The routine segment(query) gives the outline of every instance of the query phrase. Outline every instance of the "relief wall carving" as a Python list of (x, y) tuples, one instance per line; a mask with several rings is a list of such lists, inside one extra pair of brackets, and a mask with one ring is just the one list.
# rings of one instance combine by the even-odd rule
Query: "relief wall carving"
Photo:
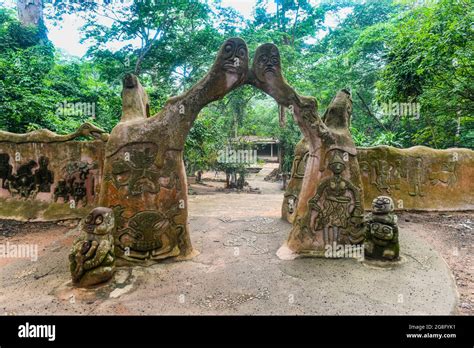
[[(364, 195), (363, 199), (366, 207), (370, 206), (374, 198), (380, 195), (387, 195), (393, 199), (395, 210), (464, 210), (474, 210), (474, 182), (468, 178), (473, 178), (474, 151), (467, 149), (456, 149), (438, 150), (420, 146), (406, 149), (399, 149), (387, 146), (378, 146), (369, 148), (357, 148)], [(290, 195), (297, 202), (299, 191), (301, 187), (302, 179), (296, 171), (295, 166), (304, 167), (306, 163), (299, 158), (307, 158), (308, 148), (303, 138), (298, 144), (295, 153), (291, 178), (284, 196)], [(290, 222), (294, 220), (294, 205), (291, 210), (287, 199), (282, 206), (282, 217)]]
[[(14, 134), (0, 131), (0, 216), (8, 218), (51, 220), (59, 218), (59, 213), (63, 218), (78, 217), (83, 216), (85, 212), (80, 209), (86, 206), (95, 206), (98, 200), (98, 185), (102, 173), (103, 159), (105, 152), (105, 141), (109, 138), (106, 133), (93, 125), (86, 123), (75, 132), (68, 135), (58, 135), (46, 130), (41, 130), (23, 134)], [(77, 137), (91, 135), (99, 140), (90, 141), (74, 141)]]

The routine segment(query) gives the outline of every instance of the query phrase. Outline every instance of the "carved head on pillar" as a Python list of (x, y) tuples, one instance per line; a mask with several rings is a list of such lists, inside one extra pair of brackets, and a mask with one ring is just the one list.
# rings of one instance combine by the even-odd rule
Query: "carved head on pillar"
[(282, 79), (280, 54), (277, 46), (271, 43), (267, 43), (258, 47), (256, 51), (253, 63), (252, 69), (256, 77), (259, 81), (264, 82), (269, 79)]
[(219, 53), (219, 57), (222, 61), (224, 71), (241, 75), (247, 71), (248, 67), (248, 50), (246, 44), (242, 39), (238, 38), (231, 38), (226, 41), (222, 46)]
[[(285, 106), (293, 105), (297, 107), (295, 103), (297, 99), (299, 103), (304, 102), (302, 98), (297, 97), (296, 93), (290, 85), (285, 80), (282, 74), (280, 54), (277, 46), (271, 43), (265, 43), (257, 48), (253, 61), (252, 68), (249, 72), (246, 83), (250, 84), (263, 91), (273, 97), (278, 104)], [(312, 98), (306, 98), (305, 102), (312, 104), (308, 107), (313, 108), (315, 105)]]
[(135, 75), (129, 73), (124, 76), (122, 83), (122, 113), (121, 122), (125, 122), (138, 119), (145, 119), (150, 116), (149, 100), (148, 96), (146, 92)]
[[(355, 144), (350, 133), (350, 126), (352, 111), (352, 103), (351, 92), (347, 89), (341, 89), (335, 96), (328, 107), (323, 117), (323, 121), (330, 131), (333, 137), (333, 142), (329, 144), (326, 151), (328, 152), (332, 150), (339, 150), (347, 153), (353, 157), (356, 157), (357, 152)], [(324, 171), (326, 166), (322, 165), (319, 171)], [(322, 156), (327, 156), (324, 152)], [(326, 163), (324, 159), (322, 163)]]
[(323, 118), (324, 123), (330, 128), (335, 129), (342, 129), (340, 128), (348, 129), (350, 126), (350, 121), (352, 113), (352, 103), (351, 92), (347, 89), (341, 89), (336, 95), (329, 106), (324, 115)]

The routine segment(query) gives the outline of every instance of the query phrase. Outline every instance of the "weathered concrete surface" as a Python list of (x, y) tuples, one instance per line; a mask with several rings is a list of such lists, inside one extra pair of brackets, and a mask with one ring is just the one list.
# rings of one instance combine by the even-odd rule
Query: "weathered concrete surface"
[[(262, 194), (222, 194), (190, 196), (189, 205), (191, 236), (194, 247), (202, 253), (190, 261), (157, 264), (149, 267), (119, 268), (112, 283), (96, 290), (80, 290), (70, 288), (66, 259), (70, 246), (77, 232), (68, 234), (42, 245), (38, 262), (6, 259), (0, 268), (0, 315), (4, 312), (21, 314), (294, 314), (451, 314), (455, 309), (457, 292), (450, 272), (442, 258), (419, 235), (421, 225), (400, 221), (402, 260), (399, 265), (390, 269), (371, 267), (352, 260), (304, 259), (283, 262), (275, 256), (275, 252), (286, 238), (290, 225), (279, 218), (282, 196), (277, 183), (273, 189), (269, 183), (258, 186), (265, 174), (260, 172), (255, 180), (250, 180), (251, 186), (262, 188)], [(27, 233), (28, 243), (45, 238), (45, 233)], [(22, 240), (19, 236), (9, 238), (10, 242)], [(0, 243), (4, 243), (7, 238), (0, 238)]]

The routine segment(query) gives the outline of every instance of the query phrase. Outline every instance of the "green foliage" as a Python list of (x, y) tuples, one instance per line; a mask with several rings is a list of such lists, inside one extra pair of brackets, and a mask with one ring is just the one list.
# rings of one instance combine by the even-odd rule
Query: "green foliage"
[(221, 126), (207, 113), (203, 113), (195, 122), (186, 140), (185, 147), (185, 160), (187, 175), (194, 175), (195, 171), (211, 169), (217, 167), (218, 157), (218, 151), (222, 148), (225, 143), (225, 136), (220, 132)]
[[(111, 130), (116, 123), (121, 112), (120, 107), (121, 102), (119, 96), (113, 93), (105, 82), (97, 79), (96, 68), (89, 63), (77, 60), (63, 61), (49, 41), (45, 42), (35, 28), (21, 26), (11, 11), (0, 9), (0, 82), (0, 129), (19, 133), (42, 128), (46, 128), (61, 134), (73, 132), (80, 124), (86, 121), (96, 123), (106, 129)], [(93, 119), (93, 115), (88, 115), (81, 113), (70, 115), (66, 114), (60, 106), (64, 103), (79, 103), (89, 103), (95, 106), (97, 118)]]
[(467, 2), (452, 0), (441, 0), (430, 6), (416, 7), (404, 13), (395, 25), (393, 38), (388, 44), (387, 62), (377, 83), (379, 100), (390, 100), (402, 102), (410, 100), (421, 104), (421, 117), (417, 119), (407, 117), (396, 120), (392, 120), (395, 132), (404, 132), (403, 146), (422, 144), (438, 148), (457, 146), (474, 147), (474, 141), (474, 76), (473, 43), (474, 31), (471, 20), (474, 16), (474, 7)]
[[(91, 44), (87, 56), (81, 59), (66, 58), (44, 39), (44, 31), (21, 27), (13, 10), (0, 9), (0, 129), (17, 132), (40, 128), (47, 128), (60, 133), (70, 132), (84, 121), (91, 121), (110, 131), (119, 119), (121, 111), (120, 93), (122, 76), (128, 72), (136, 72), (150, 96), (152, 114), (158, 112), (169, 96), (181, 93), (202, 78), (212, 63), (219, 46), (227, 37), (239, 36), (245, 39), (251, 53), (263, 42), (274, 42), (279, 46), (286, 79), (300, 93), (317, 97), (321, 115), (339, 89), (349, 87), (353, 93), (352, 133), (358, 146), (388, 145), (406, 147), (421, 144), (439, 148), (457, 146), (474, 147), (473, 106), (473, 6), (468, 1), (441, 0), (420, 5), (413, 0), (322, 1), (317, 5), (307, 0), (276, 1), (278, 11), (272, 14), (267, 10), (271, 0), (256, 0), (255, 18), (246, 21), (233, 9), (223, 7), (217, 0), (195, 1), (170, 0), (166, 1), (133, 1), (118, 7), (99, 6), (98, 2), (78, 2), (58, 7), (51, 19), (61, 25), (63, 14), (75, 12), (86, 20), (83, 40)], [(288, 111), (286, 128), (280, 128), (278, 106), (271, 98), (251, 87), (245, 86), (206, 107), (195, 123), (186, 142), (185, 158), (189, 172), (218, 167), (217, 154), (232, 139), (245, 134), (279, 138), (284, 154), (282, 170), (290, 170), (294, 146), (302, 136)], [(391, 115), (383, 112), (382, 105), (389, 102), (396, 103), (412, 102), (421, 105), (421, 115)], [(68, 115), (58, 111), (58, 103), (74, 103), (78, 102), (95, 104), (95, 118), (83, 113)], [(99, 19), (107, 16), (113, 25), (104, 26)], [(119, 49), (110, 50), (109, 43), (121, 43)]]

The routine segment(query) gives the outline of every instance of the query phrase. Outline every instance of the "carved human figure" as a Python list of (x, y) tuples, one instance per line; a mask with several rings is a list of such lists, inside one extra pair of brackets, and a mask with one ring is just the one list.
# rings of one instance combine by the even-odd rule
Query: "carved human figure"
[(69, 201), (69, 196), (71, 192), (67, 184), (66, 180), (59, 180), (53, 194), (54, 198), (54, 202), (57, 202), (59, 198), (63, 198), (63, 202), (65, 203)]
[(0, 153), (0, 179), (2, 180), (2, 184), (1, 188), (5, 189), (8, 187), (7, 182), (11, 178), (13, 169), (12, 165), (10, 165), (10, 157), (8, 154), (4, 153)]
[[(350, 92), (344, 89), (338, 92), (328, 107), (322, 121), (317, 112), (317, 101), (313, 98), (299, 95), (284, 79), (281, 70), (281, 61), (278, 49), (274, 44), (267, 43), (257, 48), (251, 69), (248, 74), (247, 83), (251, 84), (270, 95), (281, 105), (289, 109), (305, 138), (308, 144), (309, 151), (305, 171), (297, 204), (293, 226), (286, 244), (282, 248), (289, 248), (292, 254), (304, 253), (308, 251), (324, 251), (324, 246), (315, 244), (314, 234), (311, 228), (311, 220), (312, 210), (309, 206), (309, 201), (316, 193), (319, 183), (331, 174), (326, 168), (326, 157), (334, 150), (342, 151), (348, 155), (347, 170), (344, 179), (361, 190), (360, 174), (356, 154), (356, 149), (349, 130), (352, 110), (352, 102)], [(351, 243), (360, 243), (363, 239), (358, 225), (363, 221), (361, 215), (348, 232), (348, 238)]]
[(314, 232), (323, 230), (323, 238), (325, 246), (326, 245), (340, 242), (339, 233), (347, 229), (351, 223), (350, 219), (353, 217), (362, 217), (361, 200), (359, 189), (349, 181), (343, 178), (342, 175), (346, 165), (339, 152), (335, 150), (329, 163), (329, 167), (333, 174), (333, 176), (323, 179), (319, 185), (315, 196), (309, 202), (309, 207), (315, 212), (312, 225)]
[(294, 221), (295, 213), (297, 208), (299, 196), (309, 154), (308, 149), (308, 145), (304, 137), (302, 138), (295, 147), (294, 158), (292, 166), (290, 179), (286, 189), (282, 206), (282, 217), (291, 223)]
[(399, 257), (399, 246), (398, 233), (397, 216), (393, 213), (394, 205), (392, 198), (387, 196), (379, 196), (372, 201), (372, 212), (364, 216), (364, 220), (365, 242), (364, 240), (365, 257), (384, 260), (397, 260)]
[(424, 175), (423, 160), (420, 158), (416, 158), (415, 161), (414, 168), (413, 166), (411, 175), (412, 174), (410, 178), (410, 183), (411, 187), (409, 193), (410, 196), (417, 196), (423, 197), (425, 194), (423, 188), (424, 183), (425, 179)]
[(385, 160), (376, 160), (372, 162), (373, 176), (373, 183), (381, 193), (385, 191), (390, 193), (389, 179), (390, 177), (390, 168), (389, 163)]
[(148, 117), (147, 110), (148, 97), (137, 77), (129, 74), (124, 77), (122, 96), (122, 120), (112, 131), (106, 147), (106, 156), (104, 166), (104, 179), (101, 184), (99, 205), (113, 208), (116, 213), (117, 229), (115, 233), (116, 253), (122, 262), (146, 263), (167, 258), (183, 259), (193, 255), (187, 220), (187, 185), (183, 157), (184, 144), (188, 133), (201, 109), (209, 103), (221, 98), (230, 91), (244, 83), (247, 75), (248, 67), (248, 52), (245, 42), (238, 38), (231, 38), (222, 45), (210, 70), (197, 84), (183, 94), (169, 99), (158, 114)]
[(80, 224), (81, 234), (74, 242), (69, 255), (70, 268), (73, 284), (80, 287), (88, 287), (105, 282), (112, 278), (115, 268), (115, 260), (113, 232), (115, 228), (115, 224), (114, 213), (110, 208), (99, 207), (92, 210)]
[(84, 207), (88, 204), (87, 195), (87, 191), (84, 182), (80, 181), (81, 182), (74, 182), (72, 190), (72, 193), (76, 207), (78, 207), (80, 202), (82, 202), (82, 206)]
[(24, 199), (34, 199), (38, 192), (38, 188), (36, 184), (35, 177), (33, 173), (33, 170), (37, 165), (36, 161), (32, 160), (24, 164), (19, 167), (16, 174), (12, 175), (12, 179), (8, 183), (8, 189), (13, 198), (17, 194)]
[(46, 157), (43, 156), (39, 158), (39, 168), (35, 172), (35, 180), (38, 187), (39, 192), (51, 192), (51, 186), (54, 181), (54, 173), (48, 169), (49, 161), (50, 160)]

